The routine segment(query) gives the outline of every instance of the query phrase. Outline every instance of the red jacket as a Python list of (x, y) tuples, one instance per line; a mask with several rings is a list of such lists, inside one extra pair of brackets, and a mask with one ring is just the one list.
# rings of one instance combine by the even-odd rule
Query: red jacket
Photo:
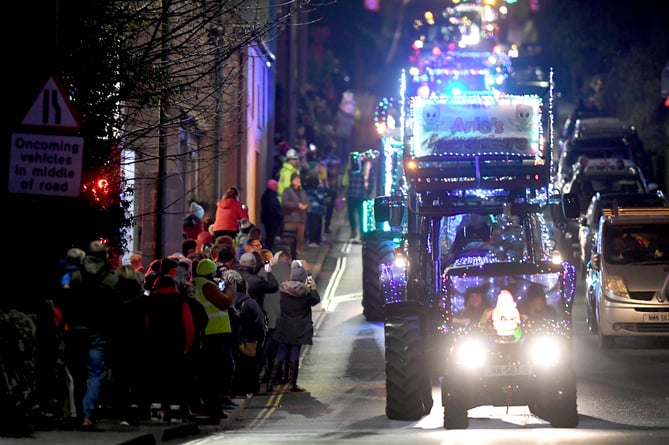
[(236, 198), (226, 198), (218, 201), (214, 225), (214, 231), (239, 231), (239, 220), (243, 218), (245, 219), (249, 219), (248, 212)]

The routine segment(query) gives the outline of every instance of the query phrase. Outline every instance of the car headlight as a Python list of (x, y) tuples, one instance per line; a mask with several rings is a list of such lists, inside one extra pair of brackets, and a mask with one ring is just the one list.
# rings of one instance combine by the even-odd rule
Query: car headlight
[(606, 278), (604, 282), (604, 290), (606, 294), (612, 297), (623, 298), (630, 298), (629, 293), (624, 283), (623, 279), (619, 276), (611, 275)]
[(482, 367), (485, 361), (487, 350), (485, 345), (481, 340), (469, 339), (458, 343), (454, 347), (454, 357), (456, 364), (470, 369)]
[(530, 358), (533, 363), (534, 364), (541, 367), (552, 367), (564, 360), (563, 353), (564, 355), (563, 343), (559, 338), (553, 337), (542, 337), (534, 341), (530, 350)]

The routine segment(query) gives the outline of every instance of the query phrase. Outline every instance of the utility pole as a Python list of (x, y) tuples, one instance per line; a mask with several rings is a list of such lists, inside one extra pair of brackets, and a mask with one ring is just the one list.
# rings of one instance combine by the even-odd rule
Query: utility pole
[[(156, 256), (161, 259), (164, 255), (164, 250), (166, 243), (166, 217), (165, 210), (167, 207), (166, 197), (167, 167), (167, 143), (168, 133), (167, 129), (168, 117), (168, 112), (167, 108), (169, 103), (166, 91), (163, 91), (160, 98), (159, 119), (158, 166), (157, 191), (157, 196), (156, 229), (155, 237), (156, 243)], [(166, 79), (169, 60), (169, 36), (170, 30), (169, 15), (171, 0), (163, 0), (162, 5), (161, 31), (162, 35), (161, 46), (161, 68)]]
[(224, 19), (223, 12), (219, 10), (219, 23), (213, 26), (211, 30), (211, 37), (215, 46), (214, 86), (215, 90), (214, 95), (215, 116), (214, 157), (214, 171), (213, 200), (214, 210), (217, 199), (222, 196), (222, 141), (223, 129), (222, 78), (222, 74), (223, 56), (221, 47), (222, 43), (224, 26)]

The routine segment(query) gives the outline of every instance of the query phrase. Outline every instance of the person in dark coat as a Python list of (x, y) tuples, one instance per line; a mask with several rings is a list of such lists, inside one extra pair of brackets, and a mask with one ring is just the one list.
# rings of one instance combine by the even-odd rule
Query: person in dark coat
[(302, 345), (313, 345), (313, 332), (312, 307), (320, 302), (320, 297), (315, 283), (298, 259), (291, 263), (290, 279), (281, 283), (279, 287), (281, 311), (274, 334), (274, 338), (279, 343), (278, 350), (269, 380), (267, 384), (267, 393), (274, 392), (273, 386), (280, 371), (284, 360), (289, 360), (289, 377), (290, 391), (295, 392), (305, 391), (297, 385), (299, 358)]
[(117, 288), (123, 299), (122, 307), (114, 339), (110, 346), (110, 365), (112, 379), (114, 383), (113, 394), (118, 411), (123, 425), (138, 425), (141, 417), (140, 411), (142, 382), (137, 371), (138, 363), (142, 362), (146, 349), (145, 341), (146, 337), (146, 322), (143, 311), (143, 306), (145, 298), (143, 284), (144, 275), (137, 272), (132, 265), (123, 265), (114, 272), (118, 279)]
[(107, 353), (123, 303), (123, 298), (117, 288), (118, 280), (109, 262), (109, 248), (101, 241), (92, 241), (78, 271), (73, 272), (70, 283), (70, 293), (63, 301), (63, 311), (64, 321), (69, 327), (65, 342), (68, 369), (73, 374), (75, 401), (77, 405), (77, 414), (81, 416), (81, 426), (89, 428), (94, 425), (107, 369)]
[(195, 330), (191, 310), (177, 288), (177, 284), (172, 276), (166, 274), (157, 279), (149, 296), (145, 297), (144, 310), (146, 325), (146, 347), (142, 369), (144, 373), (144, 404), (159, 404), (164, 416), (164, 420), (176, 420), (184, 417), (188, 403), (186, 391), (187, 387), (187, 366), (186, 356), (192, 345)]
[[(238, 266), (238, 270), (245, 281), (246, 285), (246, 292), (262, 309), (264, 306), (264, 300), (266, 294), (278, 291), (279, 287), (278, 281), (272, 272), (264, 270), (264, 263), (262, 258), (258, 252), (247, 252), (241, 256)], [(265, 359), (263, 351), (265, 338), (263, 335), (258, 344), (259, 349), (256, 357), (258, 372), (262, 367)]]
[(242, 275), (238, 275), (236, 291), (236, 298), (234, 306), (236, 319), (236, 333), (238, 346), (244, 342), (255, 343), (256, 348), (255, 355), (245, 355), (239, 347), (235, 348), (236, 356), (236, 365), (233, 377), (232, 388), (232, 393), (242, 396), (259, 393), (259, 373), (260, 369), (258, 359), (265, 335), (265, 315), (259, 303), (249, 296), (247, 290), (247, 284)]
[(301, 181), (299, 174), (295, 173), (290, 176), (290, 186), (283, 191), (281, 200), (284, 213), (284, 230), (295, 232), (296, 242), (294, 255), (291, 251), (292, 256), (297, 259), (301, 259), (303, 253), (305, 233), (307, 218), (307, 211), (309, 207), (309, 200), (306, 191), (302, 188)]
[(272, 251), (275, 238), (280, 235), (283, 230), (284, 218), (282, 206), (277, 193), (278, 187), (278, 182), (274, 179), (267, 180), (267, 187), (261, 197), (261, 222), (264, 228), (265, 233), (264, 242), (264, 246)]

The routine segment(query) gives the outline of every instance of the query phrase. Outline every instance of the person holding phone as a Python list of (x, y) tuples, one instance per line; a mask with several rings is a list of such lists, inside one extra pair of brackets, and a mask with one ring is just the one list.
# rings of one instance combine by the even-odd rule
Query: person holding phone
[(289, 363), (289, 388), (291, 392), (301, 392), (305, 390), (297, 385), (300, 352), (303, 345), (313, 345), (313, 332), (312, 307), (320, 302), (320, 296), (315, 282), (305, 268), (302, 261), (295, 260), (291, 263), (290, 272), (290, 278), (279, 285), (281, 312), (274, 333), (274, 338), (278, 343), (278, 349), (267, 385), (266, 391), (270, 393), (274, 392), (274, 385), (286, 359)]

